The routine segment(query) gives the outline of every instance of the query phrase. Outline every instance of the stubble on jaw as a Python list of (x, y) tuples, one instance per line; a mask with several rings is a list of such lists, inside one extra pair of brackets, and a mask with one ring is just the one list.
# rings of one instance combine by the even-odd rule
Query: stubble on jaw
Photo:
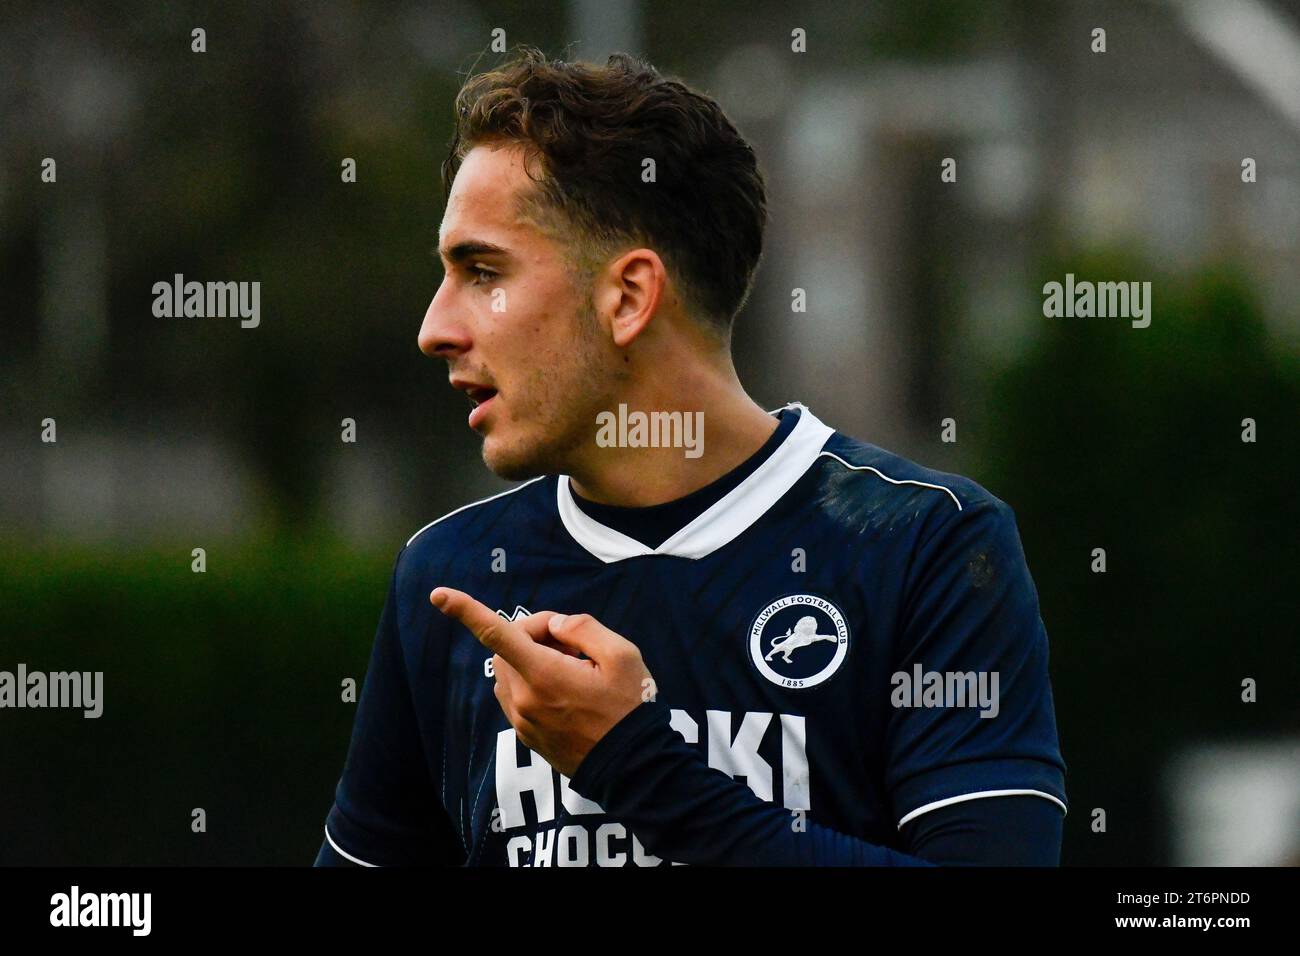
[[(625, 240), (573, 223), (567, 214), (552, 204), (535, 180), (533, 186), (521, 189), (514, 202), (517, 220), (536, 229), (559, 249), (574, 308), (568, 319), (572, 335), (558, 345), (556, 354), (539, 354), (521, 383), (524, 396), (515, 395), (511, 400), (525, 403), (515, 406), (513, 418), (535, 429), (534, 445), (505, 449), (494, 467), (488, 456), (486, 439), (483, 448), (483, 460), (496, 475), (511, 480), (522, 480), (545, 474), (565, 474), (574, 458), (587, 445), (594, 446), (597, 413), (609, 407), (630, 373), (623, 362), (614, 355), (597, 316), (593, 290), (598, 274)], [(540, 317), (539, 323), (562, 321), (561, 316), (549, 311)]]
[[(597, 412), (606, 407), (617, 390), (616, 382), (628, 376), (621, 363), (611, 363), (607, 352), (601, 348), (602, 328), (597, 318), (589, 285), (579, 296), (579, 303), (571, 319), (573, 333), (565, 351), (553, 356), (542, 355), (529, 368), (523, 382), (524, 404), (515, 406), (513, 418), (530, 423), (539, 436), (533, 447), (512, 448), (494, 464), (489, 459), (486, 439), (483, 448), (483, 460), (495, 474), (508, 480), (523, 480), (541, 475), (566, 473), (577, 452), (594, 443)], [(553, 314), (542, 317), (544, 322), (556, 321), (558, 317)]]

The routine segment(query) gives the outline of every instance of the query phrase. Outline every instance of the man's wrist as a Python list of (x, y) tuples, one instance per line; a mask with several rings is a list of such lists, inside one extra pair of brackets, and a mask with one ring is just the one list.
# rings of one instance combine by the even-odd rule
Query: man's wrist
[(601, 793), (611, 775), (623, 761), (624, 755), (667, 726), (670, 718), (668, 706), (656, 701), (647, 701), (639, 704), (610, 729), (589, 751), (571, 776), (570, 788), (581, 796), (600, 802), (596, 794)]

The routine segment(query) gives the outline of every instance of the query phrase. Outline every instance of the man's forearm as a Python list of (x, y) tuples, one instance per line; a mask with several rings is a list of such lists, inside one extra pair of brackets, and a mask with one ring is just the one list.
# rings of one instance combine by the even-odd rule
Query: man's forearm
[(570, 784), (577, 793), (600, 804), (607, 814), (625, 824), (651, 852), (671, 861), (695, 865), (807, 866), (925, 866), (927, 861), (796, 818), (794, 812), (760, 799), (749, 787), (707, 765), (669, 724), (667, 707), (650, 702), (639, 706), (601, 740), (578, 768)]

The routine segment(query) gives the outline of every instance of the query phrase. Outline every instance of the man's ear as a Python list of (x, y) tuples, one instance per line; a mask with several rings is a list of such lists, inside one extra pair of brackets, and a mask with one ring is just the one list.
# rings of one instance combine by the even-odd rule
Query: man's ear
[(628, 252), (610, 264), (607, 274), (609, 280), (602, 295), (609, 310), (610, 332), (615, 345), (620, 348), (626, 348), (640, 335), (657, 313), (668, 279), (666, 270), (659, 256), (652, 249), (640, 248)]

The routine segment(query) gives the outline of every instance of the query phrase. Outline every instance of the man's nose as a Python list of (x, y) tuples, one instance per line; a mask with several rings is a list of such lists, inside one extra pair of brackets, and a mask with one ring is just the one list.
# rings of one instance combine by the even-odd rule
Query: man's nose
[(454, 307), (454, 294), (450, 283), (443, 281), (427, 309), (418, 336), (418, 344), (421, 351), (428, 357), (452, 359), (468, 350), (471, 343), (468, 328)]

